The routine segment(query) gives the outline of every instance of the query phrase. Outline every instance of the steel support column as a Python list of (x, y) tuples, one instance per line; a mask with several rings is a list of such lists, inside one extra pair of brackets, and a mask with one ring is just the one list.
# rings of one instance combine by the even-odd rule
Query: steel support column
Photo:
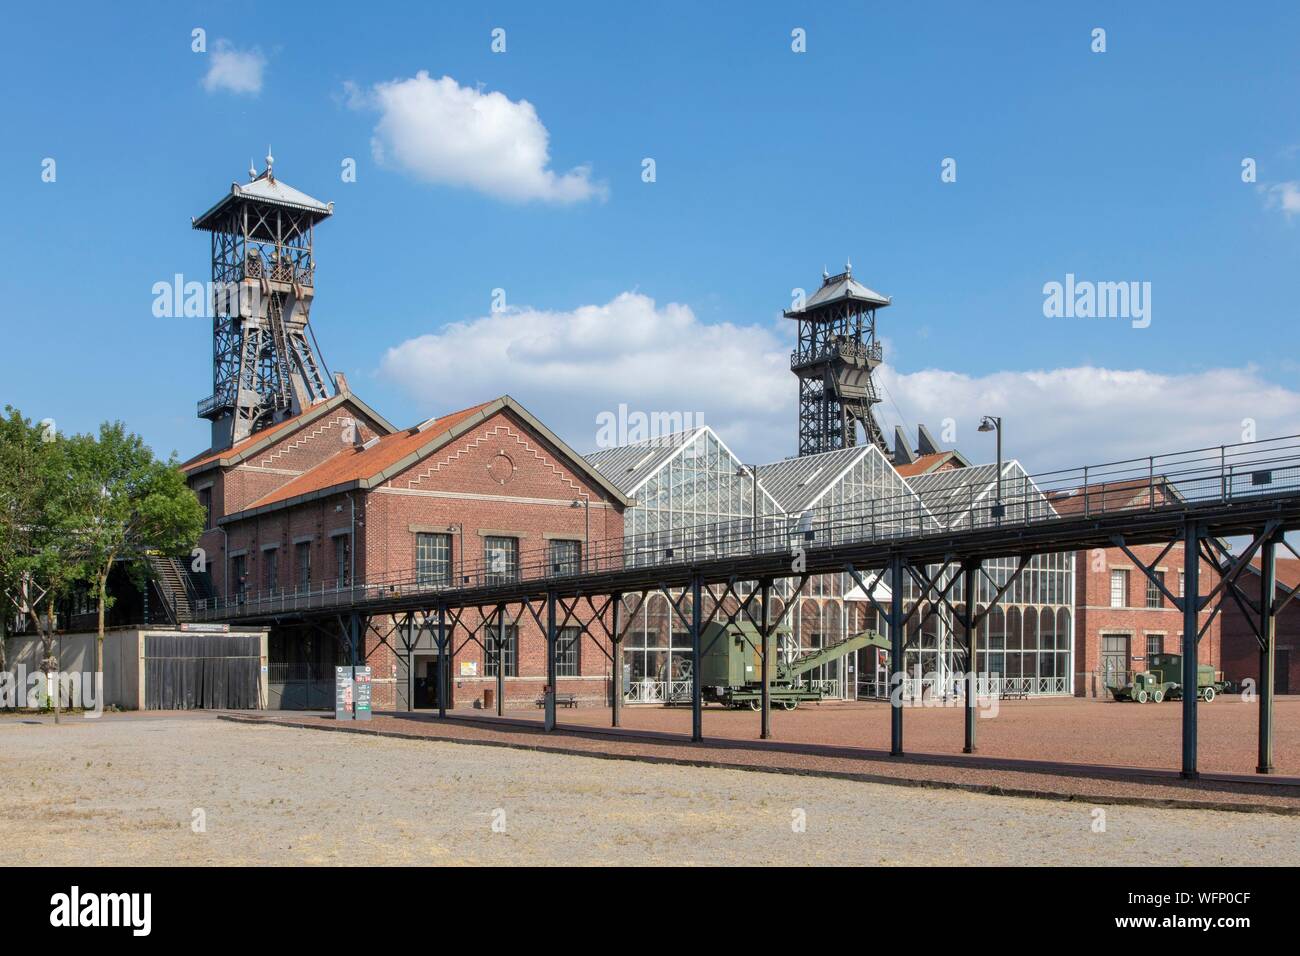
[(623, 698), (623, 680), (621, 617), (622, 595), (616, 593), (611, 596), (611, 671), (612, 675), (611, 702), (611, 715), (612, 727), (616, 728), (620, 727)]
[(547, 683), (544, 700), (545, 712), (545, 731), (553, 731), (556, 726), (557, 663), (556, 650), (557, 635), (556, 622), (556, 594), (553, 590), (547, 592), (546, 645), (546, 671)]
[(1183, 615), (1182, 666), (1182, 753), (1181, 776), (1190, 780), (1198, 777), (1197, 759), (1198, 751), (1197, 707), (1198, 703), (1198, 649), (1199, 615), (1201, 608), (1199, 579), (1201, 530), (1197, 522), (1188, 520), (1184, 528), (1184, 596), (1181, 600)]
[(446, 718), (446, 702), (449, 686), (449, 669), (447, 656), (446, 611), (445, 606), (439, 605), (437, 609), (437, 635), (438, 651), (437, 676), (438, 686), (437, 691), (439, 718)]
[(497, 698), (496, 707), (498, 716), (504, 716), (505, 682), (504, 653), (506, 645), (505, 616), (506, 606), (500, 603), (497, 607), (498, 621), (498, 631), (496, 645), (496, 684)]
[(895, 553), (890, 560), (890, 581), (891, 595), (889, 633), (891, 647), (890, 670), (891, 756), (903, 756), (903, 741), (902, 686), (905, 672), (904, 655), (904, 616), (903, 607), (904, 561), (901, 555)]
[(701, 576), (696, 572), (691, 579), (692, 608), (691, 613), (692, 683), (692, 742), (702, 742), (702, 696), (701, 673), (702, 658), (701, 649), (701, 633), (702, 629), (701, 614)]
[(1257, 773), (1269, 774), (1274, 772), (1273, 756), (1275, 649), (1276, 627), (1276, 541), (1271, 533), (1261, 546), (1260, 641), (1260, 669), (1258, 687), (1258, 754)]
[(769, 607), (772, 585), (771, 579), (765, 579), (760, 584), (761, 594), (760, 631), (760, 669), (761, 691), (761, 739), (769, 739), (771, 735), (770, 714), (770, 680), (768, 644), (769, 638)]
[(963, 618), (966, 646), (965, 704), (964, 708), (965, 736), (963, 753), (972, 754), (976, 749), (976, 704), (977, 700), (975, 615), (976, 581), (978, 562), (967, 562), (963, 568), (964, 611)]

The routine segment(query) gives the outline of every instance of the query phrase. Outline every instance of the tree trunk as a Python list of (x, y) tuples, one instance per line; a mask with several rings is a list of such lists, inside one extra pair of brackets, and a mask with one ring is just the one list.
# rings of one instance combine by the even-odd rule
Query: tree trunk
[(47, 623), (45, 651), (47, 662), (54, 661), (54, 690), (53, 697), (55, 721), (56, 725), (60, 722), (61, 706), (61, 675), (58, 661), (54, 653), (55, 629), (55, 617), (53, 597), (49, 596), (47, 600)]
[(105, 634), (105, 614), (107, 571), (99, 576), (98, 585), (97, 630), (96, 647), (96, 675), (103, 674), (103, 645)]

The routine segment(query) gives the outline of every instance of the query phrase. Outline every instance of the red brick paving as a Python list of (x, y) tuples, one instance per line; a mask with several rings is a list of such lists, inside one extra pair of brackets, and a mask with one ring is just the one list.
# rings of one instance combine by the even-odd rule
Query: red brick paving
[(1140, 802), (1300, 813), (1300, 697), (1276, 702), (1275, 776), (1254, 775), (1257, 707), (1230, 697), (1201, 707), (1200, 781), (1179, 779), (1180, 705), (1126, 704), (1068, 698), (1002, 702), (998, 717), (978, 721), (977, 755), (961, 755), (963, 726), (961, 708), (913, 708), (904, 713), (905, 758), (889, 758), (888, 705), (881, 703), (828, 703), (772, 714), (773, 740), (758, 741), (758, 714), (705, 708), (703, 744), (689, 742), (690, 708), (625, 708), (622, 730), (610, 730), (607, 709), (560, 710), (558, 733), (544, 733), (539, 712), (513, 711), (505, 718), (463, 711), (442, 722), (431, 714), (378, 713), (371, 722), (336, 724), (330, 716), (278, 713), (261, 718), (303, 726), (531, 748), (590, 756), (676, 762), (795, 773), (832, 775), (922, 786), (940, 786), (1098, 802)]

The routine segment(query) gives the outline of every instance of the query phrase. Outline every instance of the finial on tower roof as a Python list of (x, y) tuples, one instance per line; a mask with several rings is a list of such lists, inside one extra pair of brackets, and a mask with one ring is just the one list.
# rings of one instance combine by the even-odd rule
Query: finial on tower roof
[(824, 282), (829, 278), (829, 273), (827, 268), (824, 264), (822, 276)]
[(273, 165), (274, 159), (272, 155), (270, 146), (268, 144), (268, 151), (266, 156), (267, 172), (268, 178), (274, 180), (273, 171)]
[(250, 181), (256, 180), (257, 174), (253, 160), (250, 157), (250, 164), (248, 172)]
[(846, 275), (851, 275), (852, 267), (851, 262), (846, 257), (845, 271)]

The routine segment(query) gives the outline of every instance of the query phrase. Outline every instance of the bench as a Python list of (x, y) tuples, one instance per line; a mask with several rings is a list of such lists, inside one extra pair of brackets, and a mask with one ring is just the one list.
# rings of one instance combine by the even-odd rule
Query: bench
[[(576, 708), (578, 703), (576, 695), (571, 693), (565, 694), (556, 694), (555, 699), (556, 705), (560, 707)], [(546, 700), (546, 696), (544, 694), (536, 699), (535, 703), (538, 708), (544, 708)]]

